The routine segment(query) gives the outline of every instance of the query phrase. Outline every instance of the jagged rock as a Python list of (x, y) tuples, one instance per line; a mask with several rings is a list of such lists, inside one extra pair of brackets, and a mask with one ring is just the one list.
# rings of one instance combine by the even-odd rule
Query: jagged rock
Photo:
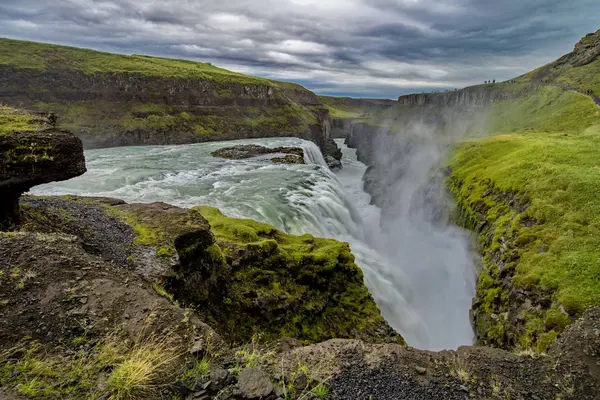
[(579, 41), (575, 46), (572, 52), (561, 57), (554, 64), (554, 68), (575, 67), (586, 65), (596, 60), (600, 57), (600, 30), (588, 34)]
[(294, 381), (294, 385), (295, 389), (301, 392), (307, 388), (308, 384), (308, 378), (306, 374), (304, 373), (299, 373), (296, 377)]
[(413, 399), (426, 399), (463, 400), (467, 397), (480, 400), (494, 398), (499, 392), (506, 399), (552, 399), (559, 398), (583, 400), (597, 400), (600, 381), (600, 308), (591, 308), (562, 334), (546, 354), (538, 354), (531, 357), (523, 357), (510, 352), (486, 347), (464, 346), (454, 351), (429, 352), (392, 344), (367, 344), (361, 341), (336, 339), (272, 355), (265, 365), (272, 365), (270, 372), (292, 377), (303, 366), (312, 381), (320, 382), (326, 380), (332, 399), (366, 399), (370, 397), (380, 400)]
[[(51, 114), (44, 116), (0, 106), (0, 124), (5, 129), (0, 129), (0, 191), (2, 195), (0, 199), (0, 229), (9, 229), (19, 223), (18, 200), (21, 195), (32, 187), (40, 184), (64, 180), (83, 174), (86, 170), (81, 141), (69, 132), (52, 128), (56, 118)], [(26, 123), (8, 125), (15, 120), (15, 113), (22, 122), (24, 118)], [(12, 132), (10, 126), (16, 126)]]
[(211, 391), (218, 392), (233, 381), (233, 377), (229, 373), (228, 371), (222, 368), (217, 367), (212, 369), (210, 375), (210, 381), (211, 383), (209, 387)]
[(282, 147), (270, 148), (263, 146), (251, 144), (247, 144), (243, 145), (239, 145), (218, 149), (210, 154), (216, 157), (231, 159), (244, 159), (267, 154), (274, 154), (281, 153), (295, 156), (303, 160), (304, 158), (304, 152), (302, 148), (294, 147)]
[(238, 394), (245, 399), (259, 399), (264, 398), (273, 392), (274, 387), (267, 374), (259, 368), (245, 368), (240, 374), (238, 378)]
[(341, 161), (331, 156), (327, 155), (326, 157), (325, 155), (325, 160), (329, 168), (333, 170), (342, 168), (342, 164)]

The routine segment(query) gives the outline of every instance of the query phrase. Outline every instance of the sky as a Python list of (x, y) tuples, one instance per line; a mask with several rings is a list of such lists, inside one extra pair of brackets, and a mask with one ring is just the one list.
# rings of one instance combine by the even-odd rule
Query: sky
[(383, 98), (393, 98), (408, 93), (459, 88), (492, 79), (503, 80), (517, 76), (568, 53), (583, 35), (600, 29), (600, 0), (51, 0), (0, 0), (0, 37), (55, 43), (127, 54), (144, 54), (198, 60), (243, 73), (299, 83), (320, 94)]

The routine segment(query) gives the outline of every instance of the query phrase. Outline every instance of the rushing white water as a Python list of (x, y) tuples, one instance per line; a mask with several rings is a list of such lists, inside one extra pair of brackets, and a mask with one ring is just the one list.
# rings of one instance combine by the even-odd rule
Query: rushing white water
[[(382, 251), (393, 239), (380, 231), (380, 210), (370, 204), (370, 196), (362, 190), (362, 176), (367, 167), (356, 160), (356, 151), (337, 141), (343, 152), (343, 169), (334, 174), (326, 166), (321, 152), (312, 142), (290, 138), (273, 138), (184, 145), (110, 148), (86, 151), (88, 172), (82, 176), (71, 180), (34, 188), (33, 194), (65, 194), (115, 197), (131, 202), (151, 202), (160, 201), (184, 207), (207, 205), (218, 207), (226, 215), (253, 219), (272, 224), (288, 233), (301, 234), (306, 233), (348, 241), (365, 276), (365, 282), (389, 323), (405, 337), (408, 343), (416, 347), (429, 349), (452, 348), (472, 342), (470, 334), (459, 337), (441, 331), (427, 332), (428, 326), (415, 302), (424, 296), (415, 296), (414, 289), (421, 287), (403, 271), (402, 263), (390, 261), (403, 255)], [(306, 165), (273, 164), (269, 160), (273, 155), (241, 160), (229, 160), (212, 157), (210, 153), (219, 148), (241, 143), (255, 143), (270, 147), (285, 146), (304, 147)], [(426, 307), (433, 313), (436, 301), (434, 297)], [(468, 307), (457, 312), (468, 314)]]

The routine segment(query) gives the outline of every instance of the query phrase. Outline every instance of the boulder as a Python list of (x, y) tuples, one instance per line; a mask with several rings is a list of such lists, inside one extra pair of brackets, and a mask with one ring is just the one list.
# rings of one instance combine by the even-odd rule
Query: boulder
[(238, 392), (241, 397), (247, 399), (264, 399), (275, 389), (267, 374), (259, 368), (248, 368), (241, 371), (238, 380)]
[(336, 169), (340, 169), (342, 168), (342, 164), (341, 161), (331, 156), (327, 155), (326, 157), (325, 155), (325, 160), (329, 168), (333, 170)]
[(0, 229), (7, 230), (14, 228), (19, 222), (18, 201), (19, 197), (33, 186), (56, 181), (66, 180), (80, 175), (86, 172), (84, 155), (81, 141), (69, 132), (54, 128), (55, 119), (53, 115), (41, 115), (6, 107), (0, 107), (0, 194)]

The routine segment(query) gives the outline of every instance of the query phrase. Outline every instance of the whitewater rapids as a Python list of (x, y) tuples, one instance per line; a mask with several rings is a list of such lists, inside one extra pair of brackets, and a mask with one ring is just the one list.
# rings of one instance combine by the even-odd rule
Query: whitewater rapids
[[(414, 347), (433, 350), (450, 349), (472, 343), (473, 336), (468, 317), (469, 307), (465, 304), (465, 287), (461, 288), (454, 303), (446, 297), (440, 297), (435, 293), (422, 293), (430, 286), (414, 281), (404, 271), (401, 263), (378, 245), (392, 243), (394, 238), (380, 230), (380, 209), (370, 204), (370, 195), (364, 192), (362, 178), (367, 166), (356, 160), (356, 151), (345, 146), (342, 140), (336, 140), (343, 153), (343, 169), (335, 173), (329, 170), (318, 147), (312, 142), (291, 138), (270, 138), (184, 145), (129, 147), (89, 150), (85, 152), (89, 172), (77, 178), (34, 188), (31, 193), (39, 195), (59, 195), (68, 194), (119, 198), (129, 202), (163, 202), (182, 207), (208, 205), (217, 207), (227, 216), (253, 219), (273, 225), (286, 232), (294, 234), (311, 234), (349, 242), (357, 263), (364, 272), (365, 282), (387, 321)], [(230, 160), (212, 157), (210, 153), (219, 148), (251, 143), (269, 147), (288, 146), (303, 147), (306, 165), (290, 164), (273, 164), (269, 159), (276, 155), (269, 155), (241, 160)], [(430, 328), (436, 319), (435, 313), (439, 313), (440, 320), (448, 320), (448, 312), (452, 321), (444, 330)], [(427, 309), (416, 303), (428, 295)], [(436, 271), (423, 271), (429, 278)]]

